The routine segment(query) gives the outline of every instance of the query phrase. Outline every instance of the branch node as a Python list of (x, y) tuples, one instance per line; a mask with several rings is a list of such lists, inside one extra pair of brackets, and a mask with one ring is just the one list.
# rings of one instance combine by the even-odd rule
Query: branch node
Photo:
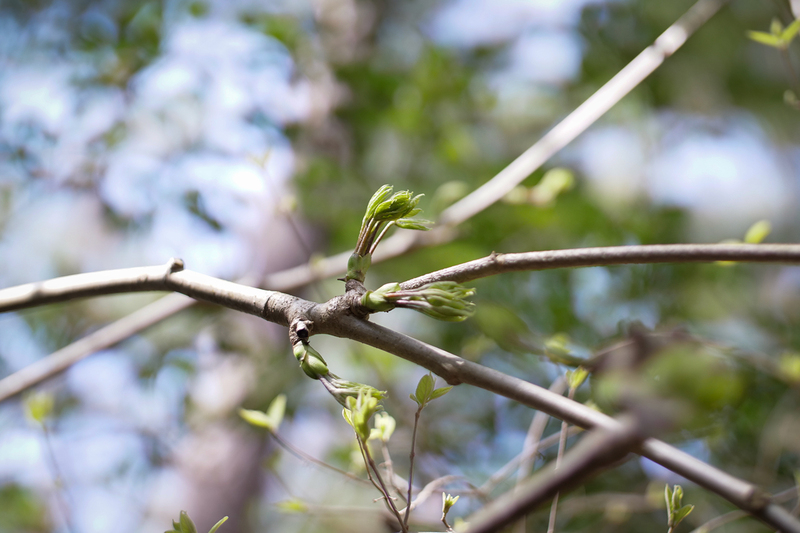
[(293, 345), (299, 341), (305, 343), (307, 343), (311, 333), (311, 328), (313, 327), (313, 323), (302, 318), (297, 317), (291, 322), (290, 329), (290, 339)]
[(168, 272), (173, 273), (178, 272), (183, 270), (185, 265), (183, 260), (179, 258), (173, 256), (167, 263)]

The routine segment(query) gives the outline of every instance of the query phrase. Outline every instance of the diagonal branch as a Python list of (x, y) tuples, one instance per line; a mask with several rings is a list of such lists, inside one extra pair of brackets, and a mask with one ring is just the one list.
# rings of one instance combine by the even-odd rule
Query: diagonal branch
[(441, 216), (441, 224), (456, 225), (482, 211), (502, 198), (561, 149), (571, 142), (645, 79), (669, 57), (683, 45), (690, 35), (696, 31), (725, 4), (728, 0), (700, 0), (656, 39), (654, 43), (643, 51), (610, 80), (530, 148), (488, 182), (444, 211)]
[[(343, 316), (319, 327), (317, 333), (325, 333), (358, 341), (396, 355), (430, 370), (452, 384), (466, 383), (506, 397), (560, 419), (587, 429), (612, 429), (618, 426), (618, 422), (606, 415), (534, 384), (464, 359), (438, 348), (372, 323), (347, 316)], [(793, 533), (800, 533), (800, 523), (783, 508), (771, 502), (769, 494), (758, 487), (735, 477), (661, 441), (650, 438), (644, 441), (637, 452), (672, 471), (717, 494), (778, 530)]]
[(496, 500), (480, 511), (476, 519), (471, 521), (466, 533), (488, 533), (500, 530), (561, 493), (573, 488), (581, 482), (623, 458), (642, 440), (639, 424), (632, 418), (623, 418), (613, 427), (594, 430), (588, 435), (565, 456), (557, 469), (551, 467), (539, 472), (518, 490), (510, 492)]

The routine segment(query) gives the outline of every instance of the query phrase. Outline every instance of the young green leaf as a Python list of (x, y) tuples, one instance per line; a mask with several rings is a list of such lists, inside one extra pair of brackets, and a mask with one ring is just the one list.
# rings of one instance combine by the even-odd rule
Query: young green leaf
[(182, 533), (197, 533), (196, 526), (185, 511), (180, 511), (180, 527)]
[(566, 374), (569, 389), (576, 390), (581, 386), (588, 376), (589, 372), (585, 368), (581, 366), (573, 370), (569, 370)]
[(420, 406), (424, 406), (428, 402), (433, 391), (435, 382), (433, 377), (429, 374), (424, 374), (418, 383), (415, 394), (416, 400), (415, 400)]
[(282, 421), (285, 414), (287, 399), (285, 394), (280, 394), (275, 397), (268, 407), (266, 414), (274, 424), (274, 430), (276, 430)]
[(298, 499), (291, 499), (275, 503), (277, 508), (284, 512), (291, 513), (308, 513), (308, 507), (305, 503)]
[(744, 238), (744, 243), (755, 244), (760, 243), (768, 236), (772, 229), (771, 224), (768, 220), (759, 220), (752, 225), (747, 231)]
[(774, 35), (769, 33), (756, 31), (748, 31), (747, 34), (748, 38), (759, 43), (776, 48), (783, 48), (785, 41), (778, 35)]
[(34, 393), (26, 397), (25, 402), (25, 406), (31, 419), (40, 424), (43, 424), (53, 411), (54, 405), (54, 395), (51, 393), (42, 391)]
[(403, 219), (398, 219), (395, 223), (396, 226), (400, 228), (413, 230), (426, 231), (430, 230), (433, 223), (432, 221), (422, 219), (418, 219), (402, 218)]
[(255, 410), (240, 409), (239, 414), (244, 420), (252, 425), (265, 428), (272, 432), (276, 432), (284, 416), (286, 403), (286, 395), (280, 394), (272, 401), (266, 413)]
[(694, 505), (685, 505), (675, 512), (673, 521), (675, 526), (676, 526), (687, 516), (691, 513), (694, 508)]
[(669, 515), (671, 516), (673, 511), (672, 499), (673, 492), (668, 483), (665, 487), (665, 495), (666, 507)]
[(385, 412), (380, 412), (375, 415), (374, 420), (374, 428), (370, 435), (370, 439), (377, 438), (384, 442), (388, 442), (390, 439), (396, 427), (396, 423), (395, 419)]
[(209, 533), (215, 533), (220, 526), (226, 521), (228, 520), (228, 516), (225, 516), (214, 525), (209, 531)]
[(454, 388), (451, 386), (446, 386), (448, 387), (444, 387), (437, 389), (435, 389), (431, 394), (431, 396), (429, 401), (431, 401), (440, 397), (444, 395)]
[(781, 37), (788, 46), (800, 30), (800, 17), (794, 21), (781, 32)]

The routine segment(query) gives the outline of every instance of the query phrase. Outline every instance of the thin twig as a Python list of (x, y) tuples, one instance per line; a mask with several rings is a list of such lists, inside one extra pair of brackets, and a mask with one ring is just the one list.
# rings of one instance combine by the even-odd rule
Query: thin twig
[[(535, 461), (535, 457), (540, 447), (542, 436), (550, 417), (545, 411), (536, 411), (523, 444), (523, 450), (521, 455), (525, 455), (525, 459), (521, 461), (517, 477), (516, 487), (518, 490), (529, 475)], [(564, 376), (559, 376), (551, 385), (549, 390), (557, 394), (562, 394), (566, 386), (566, 380)], [(527, 521), (524, 515), (514, 526), (515, 533), (524, 533), (527, 529)]]
[(362, 483), (369, 484), (369, 481), (361, 478), (349, 472), (340, 469), (335, 466), (315, 458), (302, 450), (296, 447), (287, 441), (277, 433), (273, 431), (268, 432), (280, 446), (299, 459), (310, 462), (324, 468), (328, 469), (355, 481)]
[(45, 443), (53, 478), (54, 488), (56, 499), (63, 515), (65, 526), (67, 533), (76, 531), (72, 525), (70, 509), (65, 496), (67, 492), (65, 479), (59, 467), (50, 436), (50, 433), (45, 422), (41, 422), (41, 426), (43, 431)]
[[(521, 463), (530, 459), (534, 455), (528, 455), (529, 452), (524, 451), (513, 458), (496, 472), (474, 492), (480, 497), (486, 497), (495, 487), (512, 473), (516, 468), (521, 467)], [(539, 442), (536, 450), (530, 450), (533, 454), (557, 444), (560, 439), (560, 434), (556, 433), (543, 439)], [(569, 438), (585, 430), (579, 427), (571, 426), (568, 433)]]
[[(735, 510), (714, 518), (694, 529), (691, 533), (707, 533), (730, 522), (749, 516), (749, 513), (739, 510)], [(798, 491), (797, 487), (792, 487), (776, 494), (772, 498), (772, 503), (783, 503), (789, 501), (798, 497)]]
[[(555, 469), (558, 469), (561, 464), (565, 450), (569, 425), (567, 421), (562, 421), (559, 436), (559, 443), (555, 465)], [(554, 497), (551, 506), (547, 533), (554, 533), (559, 496), (560, 492), (557, 492)], [(568, 398), (574, 400), (575, 388), (569, 387)]]
[(610, 465), (625, 457), (642, 439), (640, 424), (634, 418), (625, 418), (618, 421), (614, 426), (593, 431), (568, 453), (558, 469), (549, 468), (538, 471), (521, 491), (513, 491), (493, 502), (480, 511), (467, 529), (467, 533), (488, 533), (498, 531), (552, 498), (558, 493), (566, 491)]
[(391, 496), (381, 476), (377, 466), (372, 457), (369, 451), (367, 443), (361, 440), (361, 438), (357, 436), (363, 454), (364, 454), (367, 465), (367, 470), (372, 469), (379, 484), (378, 490), (384, 495), (384, 499), (387, 505), (398, 520), (403, 533), (407, 533), (408, 529), (406, 524), (403, 522), (403, 518), (397, 509)]
[(458, 224), (487, 208), (503, 197), (555, 154), (589, 127), (662, 64), (664, 60), (682, 46), (686, 40), (725, 4), (728, 0), (700, 0), (656, 39), (654, 43), (639, 54), (610, 80), (530, 148), (488, 182), (463, 199), (449, 207), (441, 214), (440, 221), (447, 225)]
[(387, 476), (394, 491), (401, 498), (405, 500), (405, 497), (400, 489), (395, 482), (395, 476), (392, 459), (388, 449), (388, 445), (386, 441), (380, 438), (381, 450), (384, 460), (382, 464), (386, 471)]
[(407, 499), (408, 503), (404, 517), (404, 523), (407, 528), (409, 518), (412, 507), (410, 503), (411, 501), (413, 482), (413, 471), (415, 455), (415, 446), (417, 429), (420, 416), (423, 407), (421, 404), (415, 413), (414, 425), (413, 426), (411, 447), (410, 456), (409, 476), (408, 485), (408, 494)]
[[(520, 379), (466, 360), (438, 348), (373, 323), (350, 317), (339, 317), (335, 326), (320, 332), (358, 341), (393, 354), (426, 368), (444, 379), (451, 385), (466, 383), (500, 395), (587, 429), (616, 427), (617, 422), (604, 414), (533, 384)], [(768, 494), (758, 487), (735, 477), (659, 440), (649, 438), (644, 441), (637, 452), (672, 471), (721, 496), (776, 529), (789, 533), (800, 533), (800, 524), (788, 511), (770, 502)]]

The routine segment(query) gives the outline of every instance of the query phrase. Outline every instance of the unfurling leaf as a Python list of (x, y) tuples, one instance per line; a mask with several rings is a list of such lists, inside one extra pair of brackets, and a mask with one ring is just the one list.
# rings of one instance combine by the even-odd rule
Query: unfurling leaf
[(747, 34), (748, 38), (759, 43), (776, 48), (782, 48), (784, 44), (784, 40), (779, 36), (764, 32), (754, 31), (748, 31)]
[(771, 223), (767, 220), (759, 220), (750, 227), (747, 231), (744, 238), (744, 243), (755, 244), (760, 243), (768, 236), (772, 229)]
[(265, 428), (272, 432), (276, 432), (285, 414), (286, 398), (285, 394), (280, 394), (272, 401), (266, 413), (255, 410), (240, 409), (239, 414), (243, 419), (252, 425)]
[(228, 520), (228, 516), (225, 516), (214, 525), (209, 531), (209, 533), (215, 533), (220, 526), (225, 522)]

